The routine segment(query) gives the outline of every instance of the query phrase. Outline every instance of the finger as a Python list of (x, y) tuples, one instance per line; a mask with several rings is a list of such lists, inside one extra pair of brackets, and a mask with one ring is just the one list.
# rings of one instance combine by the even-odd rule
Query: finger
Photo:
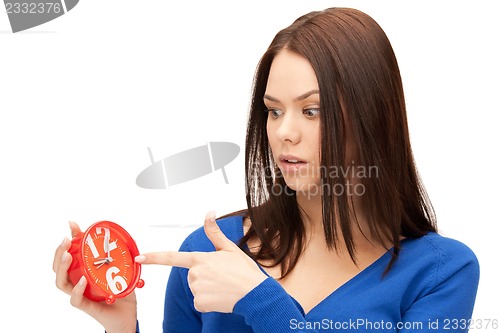
[(215, 220), (215, 211), (210, 211), (205, 218), (204, 227), (205, 233), (215, 247), (216, 250), (230, 250), (239, 249), (235, 243), (228, 239), (220, 229)]
[(69, 249), (71, 244), (70, 240), (66, 237), (65, 237), (62, 242), (58, 247), (55, 252), (53, 262), (53, 271), (56, 272), (61, 261), (63, 254)]
[[(90, 300), (86, 297), (84, 295), (88, 282), (84, 275), (80, 279), (71, 291), (71, 296), (70, 301), (71, 305), (85, 312), (102, 324), (104, 327), (103, 321), (106, 320), (106, 308), (110, 306), (101, 302), (97, 302)], [(131, 302), (136, 303), (135, 297), (135, 293), (130, 294), (132, 295), (127, 296)]]
[(69, 224), (70, 229), (71, 231), (72, 237), (74, 237), (81, 233), (83, 233), (82, 232), (78, 224), (75, 222), (70, 221)]
[(82, 276), (79, 281), (74, 287), (71, 292), (71, 296), (70, 303), (75, 307), (81, 309), (83, 308), (84, 303), (86, 300), (83, 295), (84, 292), (87, 285), (87, 281), (85, 277), (83, 276)]
[[(56, 272), (61, 261), (64, 252), (68, 251), (71, 245), (71, 244), (70, 240), (66, 237), (65, 237), (62, 242), (60, 246), (57, 248), (54, 256), (53, 265), (53, 271)], [(72, 236), (73, 237), (81, 233), (80, 227), (79, 227), (77, 223), (69, 221), (69, 225)]]
[(199, 252), (152, 252), (140, 255), (135, 258), (135, 261), (141, 264), (154, 264), (172, 266), (186, 268), (191, 268), (193, 265), (203, 253)]
[(72, 261), (72, 256), (68, 252), (64, 252), (62, 256), (59, 260), (60, 262), (56, 269), (56, 284), (57, 288), (70, 295), (73, 288), (73, 285), (70, 280), (67, 271)]

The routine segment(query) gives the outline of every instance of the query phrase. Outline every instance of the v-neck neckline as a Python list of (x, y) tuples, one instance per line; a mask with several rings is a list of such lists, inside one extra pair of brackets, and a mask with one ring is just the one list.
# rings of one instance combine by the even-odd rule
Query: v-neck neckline
[[(318, 303), (314, 306), (306, 313), (303, 308), (301, 304), (291, 295), (283, 288), (286, 293), (293, 301), (302, 314), (306, 317), (310, 316), (312, 312), (319, 308), (328, 301), (332, 298), (336, 297), (340, 297), (349, 286), (355, 283), (369, 273), (374, 270), (378, 268), (382, 264), (386, 265), (386, 257), (391, 255), (392, 250), (393, 252), (393, 247), (385, 252), (378, 258), (369, 265), (356, 274), (348, 280), (342, 284), (330, 293)], [(240, 239), (244, 236), (243, 219), (242, 215), (239, 227), (239, 231), (238, 229)], [(271, 275), (269, 275), (259, 263), (255, 261), (258, 266), (263, 273), (268, 277), (274, 279)], [(401, 241), (404, 242), (405, 238)]]

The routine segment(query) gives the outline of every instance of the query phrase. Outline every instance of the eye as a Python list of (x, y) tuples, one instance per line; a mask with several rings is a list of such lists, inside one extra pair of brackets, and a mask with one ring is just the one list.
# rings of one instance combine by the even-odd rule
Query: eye
[(318, 116), (320, 111), (320, 109), (318, 108), (308, 108), (303, 110), (303, 114), (307, 116), (309, 118), (314, 118)]
[(279, 116), (283, 114), (283, 112), (282, 110), (270, 108), (270, 109), (265, 110), (268, 112), (269, 116), (270, 116), (275, 119), (279, 117)]

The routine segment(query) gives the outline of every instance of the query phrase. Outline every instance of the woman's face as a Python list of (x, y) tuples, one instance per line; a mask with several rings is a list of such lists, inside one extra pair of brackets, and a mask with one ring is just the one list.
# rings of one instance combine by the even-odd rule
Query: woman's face
[(319, 87), (315, 73), (308, 60), (297, 54), (283, 49), (275, 57), (271, 66), (264, 98), (264, 102), (268, 111), (267, 130), (268, 138), (274, 159), (288, 186), (299, 194), (304, 193), (311, 195), (320, 194), (320, 176), (319, 172), (320, 152), (320, 100)]

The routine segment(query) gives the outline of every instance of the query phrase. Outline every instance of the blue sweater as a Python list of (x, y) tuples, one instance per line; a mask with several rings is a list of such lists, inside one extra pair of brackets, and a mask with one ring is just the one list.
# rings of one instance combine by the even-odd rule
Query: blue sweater
[[(342, 332), (467, 332), (467, 320), (471, 318), (479, 279), (479, 265), (474, 253), (464, 244), (435, 233), (430, 233), (420, 238), (403, 240), (399, 257), (388, 274), (382, 275), (392, 255), (388, 252), (336, 290), (306, 314), (298, 302), (285, 291), (277, 281), (269, 277), (238, 302), (230, 314), (213, 312), (201, 313), (195, 310), (187, 279), (188, 269), (172, 267), (166, 291), (163, 331), (167, 333), (189, 332), (220, 333)], [(179, 251), (215, 251), (213, 246), (201, 227), (186, 238)], [(243, 217), (236, 216), (218, 220), (218, 225), (227, 237), (237, 243), (243, 236)]]

